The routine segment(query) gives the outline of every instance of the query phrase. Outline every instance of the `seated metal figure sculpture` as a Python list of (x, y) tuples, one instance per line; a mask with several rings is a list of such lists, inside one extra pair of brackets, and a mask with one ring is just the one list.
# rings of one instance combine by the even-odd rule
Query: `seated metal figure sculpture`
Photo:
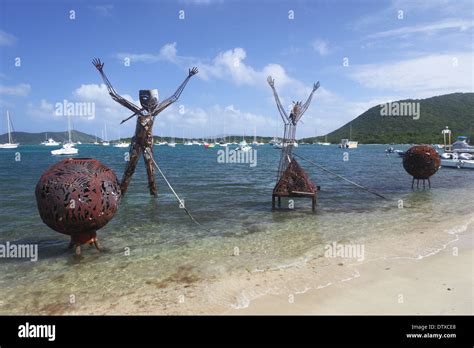
[(295, 142), (296, 128), (297, 124), (310, 105), (314, 93), (320, 86), (319, 82), (313, 85), (312, 91), (305, 103), (299, 102), (294, 102), (289, 116), (282, 105), (275, 88), (275, 81), (270, 75), (266, 80), (272, 89), (279, 113), (284, 123), (284, 134), (282, 142), (282, 149), (277, 177), (277, 183), (273, 191), (272, 200), (272, 208), (275, 209), (275, 198), (278, 197), (278, 204), (281, 208), (281, 197), (308, 197), (312, 198), (312, 209), (315, 210), (316, 200), (316, 194), (317, 188), (312, 182), (294, 158), (292, 154), (293, 148)]
[(190, 69), (187, 77), (172, 96), (160, 103), (158, 97), (158, 90), (156, 89), (139, 91), (139, 97), (141, 108), (119, 95), (112, 86), (105, 74), (103, 70), (104, 64), (98, 59), (94, 59), (92, 63), (96, 67), (108, 89), (111, 98), (134, 113), (129, 117), (121, 122), (122, 123), (135, 116), (138, 116), (136, 126), (135, 134), (130, 147), (129, 160), (121, 182), (121, 191), (123, 196), (126, 192), (131, 179), (134, 173), (141, 152), (143, 155), (148, 177), (148, 183), (150, 194), (156, 197), (157, 193), (153, 161), (153, 136), (152, 129), (155, 117), (170, 105), (177, 101), (189, 80), (194, 75), (198, 73), (198, 69), (194, 67)]

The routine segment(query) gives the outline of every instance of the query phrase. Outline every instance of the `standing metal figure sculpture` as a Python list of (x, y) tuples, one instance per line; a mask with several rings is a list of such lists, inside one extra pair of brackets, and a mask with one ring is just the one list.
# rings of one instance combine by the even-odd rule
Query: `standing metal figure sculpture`
[(281, 206), (281, 197), (308, 197), (312, 198), (312, 203), (313, 212), (315, 209), (317, 188), (312, 182), (294, 158), (292, 153), (295, 141), (296, 131), (297, 124), (310, 105), (313, 95), (320, 85), (318, 82), (313, 85), (312, 91), (304, 105), (301, 101), (294, 102), (289, 116), (288, 115), (279, 98), (275, 88), (275, 81), (270, 75), (266, 80), (272, 89), (279, 113), (284, 123), (284, 135), (281, 145), (282, 149), (277, 177), (277, 183), (273, 191), (272, 200), (272, 208), (275, 208), (275, 198), (278, 197), (278, 205)]
[(138, 116), (136, 125), (135, 134), (132, 140), (129, 153), (129, 160), (121, 182), (121, 191), (123, 196), (126, 192), (131, 179), (134, 173), (140, 155), (142, 152), (148, 176), (148, 183), (150, 194), (157, 197), (157, 190), (154, 172), (153, 155), (153, 137), (152, 130), (155, 117), (170, 105), (177, 101), (189, 80), (194, 75), (198, 73), (198, 69), (194, 67), (190, 69), (187, 77), (172, 96), (160, 103), (158, 97), (158, 90), (156, 89), (139, 91), (139, 97), (141, 108), (119, 95), (112, 86), (105, 74), (103, 70), (104, 63), (98, 59), (94, 59), (92, 63), (96, 67), (108, 89), (111, 98), (133, 112), (131, 116), (121, 122), (121, 124), (133, 117)]

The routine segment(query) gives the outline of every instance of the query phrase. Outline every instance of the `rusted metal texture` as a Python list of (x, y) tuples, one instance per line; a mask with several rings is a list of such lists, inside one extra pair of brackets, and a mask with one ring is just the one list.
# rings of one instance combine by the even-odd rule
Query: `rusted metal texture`
[(422, 180), (427, 179), (436, 173), (440, 167), (440, 157), (434, 148), (428, 145), (416, 145), (407, 150), (403, 159), (403, 166), (408, 173), (415, 179)]
[(316, 191), (316, 186), (310, 179), (294, 158), (293, 158), (281, 176), (279, 180), (274, 188), (273, 193), (274, 195), (283, 196), (299, 196), (296, 192), (315, 193)]
[(55, 231), (71, 236), (71, 244), (78, 245), (95, 241), (95, 232), (106, 225), (113, 217), (117, 210), (121, 197), (120, 185), (114, 172), (95, 159), (83, 158), (67, 158), (53, 165), (43, 173), (36, 186), (35, 195), (40, 216), (44, 223)]

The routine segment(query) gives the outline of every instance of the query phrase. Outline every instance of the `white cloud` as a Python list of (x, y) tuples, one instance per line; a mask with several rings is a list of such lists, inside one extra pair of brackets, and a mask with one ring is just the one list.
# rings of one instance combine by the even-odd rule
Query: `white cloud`
[(155, 118), (154, 133), (157, 136), (170, 136), (191, 138), (190, 137), (200, 138), (204, 137), (208, 138), (228, 134), (240, 136), (244, 134), (250, 136), (254, 134), (254, 128), (259, 135), (265, 134), (269, 136), (273, 136), (282, 129), (281, 121), (276, 112), (276, 107), (267, 115), (245, 111), (233, 105), (224, 106), (216, 104), (206, 107), (184, 106), (184, 112), (181, 112), (180, 105), (173, 104)]
[(365, 30), (371, 26), (377, 26), (381, 27), (386, 25), (386, 23), (395, 20), (399, 21), (400, 24), (404, 21), (398, 19), (399, 11), (403, 11), (404, 18), (415, 18), (428, 15), (432, 18), (463, 17), (470, 19), (469, 14), (472, 14), (472, 0), (458, 0), (454, 1), (446, 0), (393, 0), (385, 6), (379, 11), (369, 12), (364, 16), (359, 17), (353, 22), (348, 24), (349, 28), (353, 30)]
[(244, 62), (247, 56), (246, 51), (242, 48), (234, 48), (220, 53), (213, 59), (211, 64), (201, 63), (198, 64), (202, 78), (208, 80), (212, 78), (228, 80), (237, 85), (241, 85), (262, 86), (266, 85), (266, 79), (270, 74), (276, 81), (277, 85), (281, 88), (289, 84), (297, 85), (299, 82), (289, 76), (281, 65), (271, 63), (266, 65), (260, 70), (254, 68), (248, 65)]
[(0, 46), (6, 46), (13, 45), (17, 40), (17, 38), (13, 35), (6, 32), (2, 30), (0, 30)]
[(216, 3), (221, 3), (224, 1), (222, 0), (181, 0), (180, 2), (185, 4), (196, 5), (210, 5)]
[(30, 116), (34, 117), (36, 119), (42, 119), (51, 121), (55, 116), (54, 111), (54, 105), (50, 102), (42, 98), (38, 104), (32, 103), (31, 102), (27, 104), (26, 113)]
[(110, 4), (106, 4), (108, 5), (100, 5), (92, 6), (88, 7), (90, 8), (98, 14), (105, 17), (110, 17), (114, 8), (114, 6)]
[(386, 31), (380, 32), (372, 34), (367, 37), (373, 39), (378, 38), (401, 37), (405, 37), (416, 34), (429, 34), (431, 35), (443, 30), (454, 29), (460, 31), (464, 31), (474, 26), (474, 22), (470, 21), (458, 19), (450, 19), (431, 23), (426, 23), (414, 26), (408, 26)]
[(468, 92), (473, 90), (473, 67), (472, 54), (468, 52), (458, 52), (449, 54), (437, 54), (429, 55), (413, 59), (394, 62), (353, 66), (350, 77), (364, 86), (369, 88), (389, 90), (394, 91), (398, 93), (403, 92), (404, 95), (410, 97), (426, 97), (455, 92)]
[[(124, 136), (128, 134), (132, 134), (135, 125), (134, 118), (121, 125), (120, 122), (132, 114), (132, 112), (113, 100), (109, 94), (108, 90), (105, 84), (84, 84), (72, 92), (73, 97), (71, 101), (84, 102), (90, 102), (95, 104), (95, 118), (91, 121), (97, 124), (100, 130), (104, 127), (104, 123), (107, 123), (107, 127), (109, 131), (109, 138), (118, 138), (119, 134)], [(140, 105), (139, 101), (133, 99), (129, 94), (121, 94), (121, 96), (138, 106)], [(81, 123), (82, 121), (88, 122), (88, 118), (80, 118)], [(98, 135), (100, 136), (100, 131), (98, 131)]]
[(0, 85), (0, 94), (10, 95), (17, 96), (24, 96), (28, 95), (32, 87), (28, 84), (22, 83), (15, 86), (10, 86)]
[(162, 47), (158, 53), (145, 53), (141, 54), (125, 53), (120, 53), (116, 55), (120, 60), (129, 59), (132, 63), (137, 62), (154, 63), (160, 61), (168, 61), (174, 63), (178, 63), (181, 59), (177, 55), (176, 42), (166, 44)]
[[(120, 126), (122, 120), (131, 115), (131, 111), (114, 101), (110, 96), (105, 84), (84, 84), (74, 90), (70, 98), (64, 98), (56, 100), (49, 100), (42, 99), (39, 104), (31, 103), (27, 104), (27, 114), (33, 117), (43, 119), (49, 122), (62, 122), (65, 128), (67, 124), (67, 120), (63, 117), (55, 115), (55, 105), (58, 103), (62, 105), (65, 99), (69, 102), (94, 103), (95, 113), (94, 118), (85, 117), (79, 116), (71, 118), (75, 129), (80, 130), (85, 123), (88, 124), (88, 129), (92, 123), (99, 137), (106, 122), (110, 139), (118, 138), (119, 134), (123, 136), (131, 136), (136, 123), (132, 120)], [(124, 93), (123, 97), (133, 102), (134, 104), (139, 105), (139, 101), (136, 101), (130, 96)]]
[(197, 66), (199, 69), (198, 77), (206, 81), (217, 79), (225, 80), (240, 86), (244, 85), (262, 87), (267, 88), (266, 78), (270, 75), (274, 78), (279, 89), (287, 87), (292, 89), (298, 98), (302, 98), (309, 93), (311, 86), (306, 86), (301, 82), (289, 76), (284, 67), (279, 64), (270, 63), (259, 69), (253, 67), (245, 63), (247, 55), (246, 51), (242, 48), (238, 47), (221, 52), (209, 62), (198, 58), (178, 55), (176, 41), (163, 46), (158, 53), (146, 53), (142, 54), (120, 53), (116, 56), (121, 60), (125, 58), (130, 58), (131, 62), (139, 62), (152, 63), (160, 61), (167, 61), (178, 66), (183, 69), (187, 69), (192, 66)]
[(312, 42), (312, 46), (313, 48), (319, 55), (324, 56), (328, 54), (329, 54), (329, 50), (327, 41), (321, 40), (322, 39), (317, 39)]

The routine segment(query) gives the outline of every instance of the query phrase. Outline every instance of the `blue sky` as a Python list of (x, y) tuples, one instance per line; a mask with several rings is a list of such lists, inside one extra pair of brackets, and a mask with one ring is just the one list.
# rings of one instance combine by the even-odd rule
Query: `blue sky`
[[(240, 1), (220, 0), (144, 1), (44, 1), (0, 0), (0, 89), (1, 133), (5, 132), (5, 110), (10, 110), (16, 131), (64, 131), (67, 122), (65, 117), (55, 115), (56, 104), (65, 101), (95, 103), (95, 118), (76, 116), (72, 118), (75, 129), (99, 136), (106, 122), (110, 138), (133, 135), (134, 121), (118, 125), (130, 112), (112, 101), (90, 60), (99, 56), (105, 63), (105, 71), (117, 91), (125, 97), (138, 103), (138, 89), (158, 88), (161, 100), (172, 94), (186, 76), (188, 67), (198, 66), (200, 73), (191, 80), (178, 102), (157, 117), (154, 130), (155, 134), (195, 137), (224, 133), (247, 134), (278, 135), (283, 129), (266, 77), (272, 75), (284, 104), (289, 105), (292, 100), (306, 100), (314, 81), (322, 84), (297, 131), (297, 138), (330, 132), (376, 104), (402, 98), (422, 98), (454, 92), (473, 92), (473, 6), (471, 1), (367, 1)], [(184, 19), (179, 19), (180, 11), (184, 11)], [(71, 10), (75, 12), (75, 19), (70, 18)]]

